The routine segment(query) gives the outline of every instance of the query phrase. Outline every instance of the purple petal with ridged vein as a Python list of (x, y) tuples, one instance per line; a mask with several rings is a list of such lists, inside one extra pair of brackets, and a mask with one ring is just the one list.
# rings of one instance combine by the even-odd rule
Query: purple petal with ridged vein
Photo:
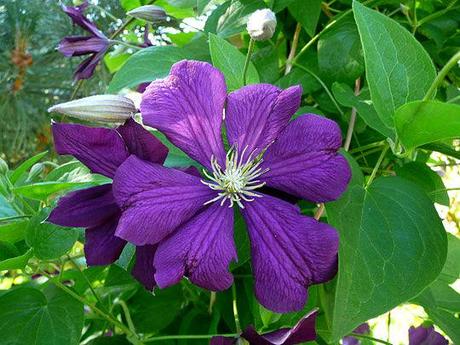
[(51, 212), (47, 221), (58, 225), (69, 227), (93, 227), (103, 223), (108, 219), (119, 213), (119, 209), (112, 194), (112, 184), (103, 185), (75, 191), (71, 192), (60, 198), (56, 206)]
[(130, 153), (136, 155), (138, 158), (155, 163), (163, 164), (168, 154), (168, 150), (166, 146), (162, 144), (160, 140), (158, 139), (134, 120), (135, 119), (129, 118), (123, 125), (118, 127), (117, 130), (122, 137)]
[(131, 273), (145, 288), (152, 291), (156, 284), (154, 276), (155, 272), (154, 262), (154, 258), (157, 247), (156, 245), (145, 245), (136, 247), (136, 258), (134, 266)]
[(300, 86), (294, 86), (284, 90), (272, 85), (266, 84), (248, 85), (228, 95), (225, 120), (226, 124), (228, 141), (232, 145), (237, 145), (240, 152), (247, 146), (246, 154), (254, 151), (258, 154), (273, 141), (286, 126), (292, 116), (297, 110), (300, 104), (302, 90)]
[(268, 309), (281, 313), (296, 311), (302, 309), (307, 298), (307, 287), (312, 284), (321, 283), (329, 280), (335, 275), (337, 268), (338, 236), (336, 231), (327, 224), (317, 222), (313, 218), (302, 216), (298, 207), (276, 198), (265, 195), (251, 202), (245, 202), (242, 214), (247, 223), (251, 246), (252, 263), (255, 282), (255, 295), (259, 302)]
[(90, 127), (74, 124), (53, 123), (52, 128), (55, 148), (59, 155), (72, 155), (88, 167), (93, 172), (112, 178), (117, 168), (129, 155), (128, 151), (122, 138), (118, 132), (113, 129)]
[(192, 283), (203, 288), (214, 291), (220, 291), (229, 288), (234, 280), (229, 270), (229, 265), (232, 260), (236, 260), (236, 251), (233, 236), (233, 209), (223, 206), (216, 202), (211, 205), (175, 231), (170, 237), (160, 243), (155, 257), (156, 277), (158, 285), (162, 288), (178, 283), (184, 275), (188, 277)]
[(266, 182), (267, 186), (281, 190), (295, 196), (315, 202), (324, 202), (337, 199), (345, 190), (351, 178), (351, 171), (348, 163), (344, 157), (337, 152), (341, 145), (341, 131), (337, 124), (333, 121), (317, 115), (309, 114), (300, 117), (290, 123), (273, 144), (269, 147), (264, 156), (264, 161), (261, 167), (271, 169), (261, 176), (261, 180)]
[(221, 72), (208, 63), (184, 60), (173, 65), (170, 74), (167, 78), (152, 82), (143, 94), (140, 108), (143, 118), (143, 122), (147, 125), (158, 129), (164, 133), (172, 143), (181, 149), (191, 157), (206, 167), (210, 169), (210, 160), (212, 155), (216, 157), (222, 166), (225, 161), (225, 154), (221, 134), (224, 102), (226, 98), (226, 87), (224, 77)]
[(60, 41), (58, 49), (64, 56), (68, 57), (75, 56), (79, 56), (104, 51), (108, 48), (109, 44), (108, 40), (96, 37), (84, 36), (69, 36), (71, 37), (66, 37)]
[(417, 327), (411, 326), (409, 330), (409, 345), (448, 345), (449, 341), (440, 334), (441, 333), (436, 332), (433, 326), (425, 327), (421, 326)]
[(116, 200), (123, 212), (116, 235), (137, 245), (152, 244), (157, 243), (171, 233), (179, 226), (187, 221), (204, 207), (205, 202), (215, 197), (217, 193), (201, 183), (200, 178), (175, 169), (167, 168), (157, 164), (143, 161), (132, 155), (118, 169), (113, 182), (113, 192)]
[(116, 261), (120, 255), (127, 242), (115, 236), (115, 230), (116, 230), (119, 218), (119, 214), (117, 214), (103, 224), (85, 230), (85, 245), (84, 250), (87, 263), (89, 266), (96, 265), (108, 265)]

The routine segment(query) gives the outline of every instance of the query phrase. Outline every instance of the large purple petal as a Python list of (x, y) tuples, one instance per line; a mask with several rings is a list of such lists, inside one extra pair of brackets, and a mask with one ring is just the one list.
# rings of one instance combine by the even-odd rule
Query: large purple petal
[(409, 330), (409, 345), (448, 345), (448, 340), (441, 335), (440, 333), (436, 332), (433, 326), (425, 327), (421, 326), (414, 328), (416, 327), (411, 326)]
[(300, 104), (301, 96), (301, 87), (297, 86), (282, 90), (272, 85), (266, 84), (259, 84), (246, 86), (229, 94), (227, 101), (226, 114), (226, 124), (228, 140), (231, 145), (236, 145), (240, 152), (247, 146), (247, 153), (255, 152), (256, 155), (260, 152), (276, 139), (280, 132), (285, 128), (293, 114), (296, 112)]
[(341, 145), (341, 134), (340, 129), (334, 121), (316, 115), (309, 114), (300, 117), (290, 123), (273, 144), (269, 147), (264, 156), (263, 168), (271, 169), (262, 176), (261, 180), (266, 182), (269, 187), (278, 189), (295, 196), (315, 202), (323, 202), (337, 199), (345, 190), (351, 177), (351, 170), (345, 158), (337, 152)]
[(147, 290), (152, 290), (156, 284), (154, 276), (155, 272), (154, 263), (154, 258), (157, 247), (156, 245), (145, 245), (136, 247), (136, 261), (131, 273)]
[(141, 159), (155, 163), (162, 164), (165, 160), (168, 154), (168, 150), (166, 146), (162, 144), (160, 140), (150, 133), (130, 117), (123, 125), (118, 127), (117, 131), (121, 134), (130, 153), (135, 155)]
[(108, 40), (96, 37), (86, 36), (69, 36), (62, 39), (58, 46), (58, 50), (66, 57), (86, 55), (86, 54), (97, 53), (101, 51), (104, 51), (108, 48), (109, 44)]
[(95, 227), (86, 229), (85, 236), (85, 246), (84, 248), (86, 260), (88, 265), (108, 265), (116, 261), (120, 255), (127, 242), (115, 236), (115, 233), (120, 215), (116, 215), (104, 223)]
[(233, 209), (223, 206), (216, 202), (197, 215), (184, 225), (177, 229), (173, 235), (160, 243), (155, 258), (156, 273), (155, 277), (159, 286), (163, 288), (178, 283), (185, 274), (195, 285), (209, 290), (218, 291), (227, 289), (231, 286), (233, 279), (228, 267), (231, 261), (237, 259), (233, 236)]
[(51, 212), (47, 220), (48, 221), (55, 224), (68, 227), (93, 227), (105, 222), (108, 219), (119, 213), (119, 209), (112, 194), (112, 184), (106, 184), (99, 186), (93, 187), (86, 189), (74, 191), (60, 198), (56, 207)]
[(93, 54), (83, 61), (78, 67), (74, 74), (74, 80), (88, 79), (92, 77), (94, 73), (96, 67), (105, 54), (105, 50), (97, 53)]
[(53, 123), (52, 128), (53, 135), (56, 151), (62, 155), (67, 154), (72, 155), (88, 167), (92, 172), (101, 174), (106, 176), (112, 178), (117, 168), (129, 155), (127, 149), (123, 140), (116, 130), (105, 128), (96, 128), (73, 124)]
[(62, 6), (63, 10), (72, 20), (73, 24), (80, 26), (81, 28), (94, 35), (101, 38), (107, 37), (98, 29), (97, 29), (96, 25), (86, 18), (83, 13), (88, 5), (86, 1), (82, 5), (74, 7), (68, 6)]
[(221, 134), (224, 102), (226, 98), (226, 87), (224, 77), (221, 72), (205, 62), (183, 60), (173, 65), (170, 74), (167, 78), (152, 82), (147, 88), (143, 95), (140, 108), (145, 124), (158, 129), (164, 133), (172, 143), (184, 151), (192, 158), (209, 168), (211, 156), (215, 156), (222, 167), (225, 161), (225, 154)]
[(167, 168), (157, 164), (143, 161), (132, 155), (118, 169), (113, 182), (113, 191), (116, 199), (123, 212), (116, 234), (121, 237), (137, 245), (152, 244), (157, 243), (168, 235), (183, 223), (189, 220), (192, 216), (203, 208), (205, 202), (215, 197), (216, 193), (202, 183), (200, 178), (175, 169)]
[(328, 225), (301, 215), (298, 207), (276, 198), (266, 195), (251, 202), (246, 202), (242, 214), (247, 223), (251, 245), (253, 272), (255, 279), (255, 295), (262, 305), (271, 310), (282, 313), (300, 310), (304, 306), (307, 296), (307, 287), (312, 284), (326, 282), (336, 274), (337, 264), (338, 236), (335, 230)]

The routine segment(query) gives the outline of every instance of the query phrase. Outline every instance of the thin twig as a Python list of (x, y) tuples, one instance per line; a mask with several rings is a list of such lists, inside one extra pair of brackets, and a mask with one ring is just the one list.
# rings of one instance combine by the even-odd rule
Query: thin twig
[[(345, 140), (344, 147), (345, 150), (348, 151), (350, 146), (353, 132), (356, 120), (356, 113), (357, 111), (355, 107), (352, 107), (352, 109), (349, 123)], [(355, 96), (358, 96), (360, 91), (360, 78), (357, 78), (355, 82), (355, 91), (354, 89)]]
[(301, 24), (297, 23), (292, 42), (292, 44), (288, 57), (287, 62), (286, 60), (285, 73), (283, 74), (287, 75), (291, 70), (293, 65), (293, 60), (295, 56), (297, 48), (301, 30)]

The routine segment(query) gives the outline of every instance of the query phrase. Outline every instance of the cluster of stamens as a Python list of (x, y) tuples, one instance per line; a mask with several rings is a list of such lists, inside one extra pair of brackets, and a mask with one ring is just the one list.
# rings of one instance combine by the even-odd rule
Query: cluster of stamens
[(253, 159), (253, 152), (245, 159), (245, 154), (247, 147), (239, 155), (236, 147), (233, 147), (227, 152), (225, 166), (223, 169), (213, 155), (211, 158), (212, 175), (206, 171), (202, 172), (210, 181), (201, 181), (202, 183), (219, 192), (216, 197), (206, 202), (205, 205), (219, 200), (222, 207), (227, 199), (229, 202), (229, 207), (233, 207), (235, 203), (241, 208), (244, 208), (242, 201), (252, 202), (255, 197), (261, 197), (255, 190), (265, 185), (265, 182), (256, 179), (269, 170), (260, 168), (263, 161), (261, 153)]

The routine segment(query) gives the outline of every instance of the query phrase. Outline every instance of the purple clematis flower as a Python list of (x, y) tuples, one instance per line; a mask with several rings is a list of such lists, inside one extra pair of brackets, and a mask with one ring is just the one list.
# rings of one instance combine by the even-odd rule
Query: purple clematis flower
[[(93, 172), (112, 178), (121, 164), (131, 155), (156, 164), (162, 164), (167, 156), (168, 150), (162, 143), (131, 118), (121, 126), (116, 129), (90, 127), (74, 124), (65, 124), (53, 123), (52, 128), (56, 151), (60, 154), (67, 154), (72, 155), (84, 164)], [(115, 236), (115, 231), (122, 213), (113, 196), (111, 183), (71, 192), (59, 199), (57, 206), (52, 211), (46, 221), (59, 225), (70, 227), (86, 227), (85, 256), (88, 265), (108, 265), (117, 260), (127, 241)], [(153, 266), (153, 259), (156, 247), (153, 243), (136, 247), (136, 261), (131, 274), (147, 288), (152, 290), (155, 284)]]
[[(115, 173), (113, 188), (115, 198), (123, 211), (117, 230), (116, 235), (137, 245), (158, 244), (154, 260), (156, 283), (162, 288), (178, 283), (184, 275), (197, 286), (216, 291), (231, 287), (233, 278), (228, 268), (231, 261), (237, 259), (233, 235), (233, 207), (238, 208), (246, 222), (251, 243), (252, 265), (255, 281), (255, 296), (264, 307), (277, 312), (289, 312), (301, 309), (306, 302), (308, 285), (329, 281), (337, 271), (338, 235), (332, 227), (302, 215), (299, 207), (259, 191), (265, 185), (314, 202), (323, 202), (337, 199), (346, 188), (351, 175), (348, 163), (337, 151), (341, 145), (341, 132), (336, 123), (320, 116), (308, 114), (289, 122), (300, 105), (301, 88), (297, 86), (283, 90), (268, 84), (246, 86), (227, 95), (224, 75), (208, 63), (193, 61), (180, 61), (172, 67), (169, 77), (152, 82), (143, 95), (141, 107), (144, 123), (163, 132), (171, 142), (205, 167), (205, 179), (130, 156)], [(227, 136), (230, 148), (226, 154), (221, 134), (224, 116)]]
[(426, 327), (422, 326), (417, 327), (411, 326), (409, 330), (409, 345), (448, 345), (449, 341), (440, 334), (441, 333), (436, 332), (433, 326)]
[[(347, 336), (342, 339), (342, 345), (357, 345), (361, 344), (361, 341), (357, 338), (353, 336)], [(353, 333), (360, 334), (369, 334), (370, 332), (370, 328), (368, 323), (363, 323), (354, 330)]]
[[(315, 310), (304, 316), (293, 328), (284, 328), (274, 331), (268, 333), (260, 334), (251, 326), (247, 327), (242, 333), (240, 337), (248, 341), (250, 345), (292, 345), (315, 340), (316, 336), (315, 325), (316, 321), (317, 311)], [(237, 343), (238, 338), (218, 336), (211, 339), (210, 345), (232, 345)]]
[(97, 65), (104, 55), (110, 45), (110, 41), (96, 26), (96, 25), (86, 18), (83, 13), (88, 5), (86, 0), (82, 5), (74, 7), (67, 6), (63, 6), (64, 12), (71, 18), (73, 23), (79, 26), (90, 34), (89, 36), (69, 36), (62, 39), (57, 49), (66, 57), (78, 56), (91, 54), (88, 58), (83, 61), (75, 72), (74, 76), (76, 80), (91, 78)]

